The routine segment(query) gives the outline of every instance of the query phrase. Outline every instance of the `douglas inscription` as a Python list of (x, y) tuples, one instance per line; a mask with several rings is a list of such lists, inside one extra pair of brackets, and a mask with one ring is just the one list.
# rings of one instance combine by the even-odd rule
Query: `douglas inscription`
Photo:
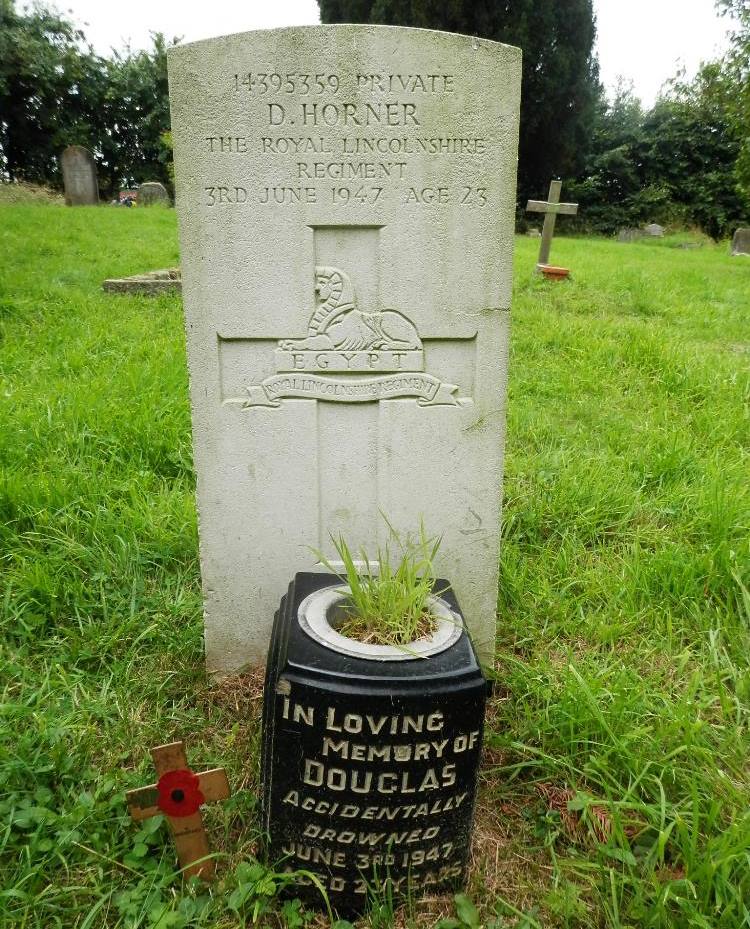
[[(264, 808), (272, 861), (282, 860), (288, 869), (311, 869), (321, 878), (339, 912), (359, 912), (367, 905), (368, 889), (390, 881), (396, 894), (428, 887), (446, 890), (462, 878), (468, 853), (484, 712), (485, 685), (466, 634), (444, 651), (425, 660), (377, 662), (347, 658), (307, 637), (297, 620), (300, 605), (312, 591), (341, 583), (329, 575), (299, 574), (277, 614), (264, 698)], [(456, 601), (445, 593), (456, 612)]]

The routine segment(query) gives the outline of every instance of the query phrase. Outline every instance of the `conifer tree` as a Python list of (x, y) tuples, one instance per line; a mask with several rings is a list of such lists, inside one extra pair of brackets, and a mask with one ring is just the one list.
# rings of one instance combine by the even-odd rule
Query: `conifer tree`
[(318, 0), (322, 23), (363, 23), (413, 26), (474, 35), (518, 46), (523, 50), (523, 74), (519, 163), (519, 199), (546, 194), (552, 176), (571, 176), (577, 173), (585, 157), (600, 89), (597, 64), (593, 49), (596, 32), (592, 0)]

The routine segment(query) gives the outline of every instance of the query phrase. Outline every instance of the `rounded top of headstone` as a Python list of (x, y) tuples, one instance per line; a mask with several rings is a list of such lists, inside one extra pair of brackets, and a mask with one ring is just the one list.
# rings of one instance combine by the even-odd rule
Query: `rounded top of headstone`
[(428, 601), (430, 611), (437, 621), (437, 626), (432, 635), (401, 646), (389, 646), (366, 643), (341, 635), (336, 628), (336, 613), (341, 613), (350, 592), (349, 587), (328, 587), (310, 594), (300, 603), (297, 619), (302, 630), (312, 639), (327, 648), (346, 656), (375, 661), (403, 661), (427, 658), (445, 651), (458, 641), (463, 631), (463, 622), (461, 616), (450, 608), (449, 603), (437, 596), (431, 596)]
[(170, 46), (167, 50), (168, 59), (177, 59), (201, 47), (247, 41), (257, 37), (265, 41), (276, 37), (282, 43), (286, 38), (294, 43), (296, 37), (306, 37), (334, 35), (339, 39), (348, 35), (356, 36), (369, 35), (382, 37), (391, 32), (394, 39), (409, 37), (413, 41), (421, 35), (425, 37), (425, 41), (433, 41), (441, 38), (448, 41), (460, 40), (471, 43), (474, 49), (494, 47), (500, 49), (506, 49), (519, 59), (522, 53), (520, 48), (512, 44), (500, 42), (491, 39), (450, 31), (384, 24), (352, 23), (325, 24), (294, 26), (265, 30), (253, 30), (244, 32), (227, 34)]
[(63, 151), (63, 157), (78, 156), (82, 155), (93, 160), (93, 154), (84, 146), (74, 144), (66, 147)]
[(139, 187), (137, 197), (139, 205), (150, 205), (156, 203), (171, 203), (170, 197), (168, 192), (162, 183), (157, 181), (143, 182)]

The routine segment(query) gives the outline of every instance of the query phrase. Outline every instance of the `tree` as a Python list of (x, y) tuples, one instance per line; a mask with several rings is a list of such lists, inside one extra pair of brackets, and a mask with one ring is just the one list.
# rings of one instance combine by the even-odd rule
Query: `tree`
[(608, 234), (623, 226), (632, 225), (642, 219), (633, 215), (633, 201), (640, 193), (643, 183), (639, 154), (643, 141), (644, 112), (640, 100), (634, 95), (632, 83), (620, 82), (617, 86), (611, 104), (603, 96), (598, 103), (593, 120), (592, 139), (583, 169), (578, 177), (567, 184), (567, 197), (580, 203), (578, 224), (590, 230)]
[(102, 62), (85, 43), (84, 35), (56, 12), (37, 7), (18, 14), (12, 0), (0, 0), (0, 171), (11, 179), (22, 179), (42, 183), (59, 183), (58, 157), (62, 148), (74, 142), (91, 147), (97, 135), (98, 113), (98, 89), (101, 85)]
[(736, 173), (739, 184), (745, 195), (750, 197), (750, 5), (747, 0), (717, 0), (717, 6), (722, 13), (733, 18), (733, 31), (731, 35), (731, 51), (727, 61), (728, 75), (734, 85), (734, 91), (729, 102), (729, 112), (735, 135), (741, 141), (736, 167)]
[(519, 46), (523, 49), (523, 74), (519, 160), (519, 200), (545, 193), (552, 176), (571, 176), (579, 171), (588, 146), (595, 106), (600, 94), (598, 67), (593, 51), (595, 28), (592, 0), (420, 0), (318, 0), (322, 23), (351, 22), (389, 24), (438, 29), (474, 35)]
[(152, 35), (153, 50), (133, 52), (129, 48), (123, 53), (115, 52), (105, 65), (102, 107), (102, 129), (97, 145), (103, 171), (109, 179), (109, 186), (114, 190), (120, 185), (136, 185), (148, 180), (159, 180), (166, 184), (171, 182), (168, 163), (171, 159), (171, 150), (164, 138), (170, 127), (166, 56), (168, 44), (162, 34), (156, 33)]
[(688, 220), (716, 239), (726, 235), (741, 221), (746, 205), (736, 189), (735, 171), (741, 146), (730, 115), (734, 86), (719, 62), (702, 66), (695, 79), (689, 82), (673, 80), (666, 96), (659, 100), (644, 122), (644, 142), (641, 153), (645, 186), (657, 184), (668, 191), (671, 202), (679, 206)]
[(703, 66), (694, 80), (687, 82), (681, 77), (674, 78), (665, 94), (650, 111), (644, 112), (632, 89), (620, 85), (611, 104), (602, 104), (595, 120), (592, 149), (582, 173), (568, 186), (568, 194), (581, 203), (581, 226), (602, 233), (611, 233), (623, 226), (635, 226), (650, 221), (696, 225), (716, 239), (725, 235), (741, 220), (747, 206), (735, 187), (735, 167), (740, 147), (730, 115), (734, 86), (719, 62)]
[(97, 162), (100, 184), (108, 193), (115, 193), (122, 184), (133, 185), (152, 179), (170, 183), (169, 164), (172, 155), (167, 136), (170, 128), (166, 59), (167, 43), (163, 35), (154, 33), (152, 50), (115, 52), (109, 60), (95, 55), (82, 33), (57, 12), (36, 6), (19, 14), (12, 0), (0, 0), (0, 174), (11, 180), (26, 180), (60, 187), (59, 155), (68, 144), (82, 144), (91, 150)]

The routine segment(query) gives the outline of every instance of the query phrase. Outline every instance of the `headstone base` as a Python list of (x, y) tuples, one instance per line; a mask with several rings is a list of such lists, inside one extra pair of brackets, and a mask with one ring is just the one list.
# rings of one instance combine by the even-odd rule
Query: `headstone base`
[(564, 280), (570, 277), (570, 270), (563, 267), (539, 264), (536, 267), (537, 273), (541, 274), (548, 280)]

